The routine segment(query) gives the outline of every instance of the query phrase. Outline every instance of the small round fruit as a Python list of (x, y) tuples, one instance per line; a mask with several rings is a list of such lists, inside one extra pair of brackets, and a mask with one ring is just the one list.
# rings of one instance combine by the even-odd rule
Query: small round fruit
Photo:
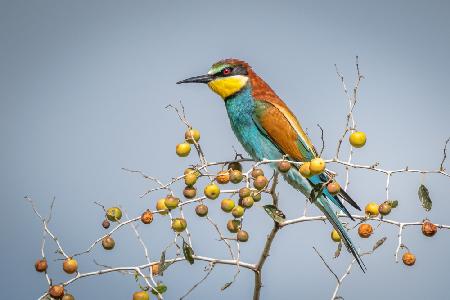
[(48, 266), (47, 260), (44, 258), (45, 259), (40, 259), (36, 261), (35, 266), (36, 271), (39, 272), (45, 272), (47, 270)]
[(248, 233), (247, 232), (243, 230), (240, 230), (238, 231), (236, 236), (238, 241), (241, 242), (247, 242), (249, 237)]
[(160, 265), (158, 262), (157, 264), (153, 264), (151, 267), (152, 275), (155, 276), (159, 274), (160, 270)]
[(366, 238), (370, 237), (373, 232), (373, 229), (371, 225), (366, 223), (363, 223), (362, 225), (361, 223), (358, 229), (358, 233), (361, 238)]
[(341, 237), (337, 230), (333, 229), (333, 231), (331, 233), (331, 239), (335, 242), (341, 242)]
[(186, 228), (187, 227), (187, 223), (185, 219), (181, 218), (175, 218), (172, 220), (172, 224), (171, 226), (174, 231), (180, 233), (178, 232), (183, 232)]
[(197, 170), (195, 170), (191, 168), (188, 168), (184, 170), (184, 175), (186, 175), (192, 173), (196, 175), (198, 177), (202, 174)]
[(189, 143), (181, 143), (176, 145), (176, 154), (181, 157), (185, 157), (188, 156), (191, 150), (191, 147)]
[(253, 183), (254, 187), (258, 190), (262, 190), (263, 189), (267, 186), (268, 182), (267, 178), (265, 176), (261, 175), (257, 177), (256, 178)]
[(378, 210), (381, 215), (384, 216), (388, 215), (391, 211), (392, 207), (391, 206), (388, 202), (383, 202), (383, 203), (379, 205)]
[(197, 191), (195, 187), (186, 186), (183, 191), (183, 193), (184, 197), (188, 199), (192, 199), (195, 198)]
[(416, 260), (416, 259), (415, 255), (410, 252), (407, 252), (403, 254), (402, 259), (403, 263), (408, 266), (411, 266), (415, 264)]
[(244, 207), (243, 207), (239, 205), (238, 205), (234, 207), (231, 212), (234, 217), (236, 218), (240, 218), (244, 215), (244, 211), (245, 211)]
[(180, 199), (170, 195), (165, 198), (165, 202), (164, 203), (165, 205), (169, 210), (177, 208), (179, 204), (180, 200)]
[(105, 250), (111, 250), (115, 247), (115, 243), (114, 239), (110, 236), (107, 236), (102, 239), (102, 245)]
[(310, 170), (310, 162), (306, 162), (302, 164), (299, 169), (300, 174), (304, 177), (307, 178), (311, 177), (313, 175)]
[(198, 176), (193, 172), (186, 174), (184, 178), (185, 184), (188, 186), (192, 186), (197, 182)]
[(230, 179), (230, 175), (228, 171), (221, 171), (217, 174), (216, 179), (216, 181), (220, 184), (225, 184), (229, 183)]
[(264, 174), (263, 170), (258, 168), (254, 168), (251, 173), (251, 175), (253, 178), (257, 178), (259, 176), (264, 176)]
[(156, 210), (161, 212), (158, 212), (162, 215), (167, 215), (168, 213), (168, 209), (166, 205), (165, 204), (165, 198), (162, 198), (158, 200), (156, 204)]
[(49, 288), (48, 293), (50, 296), (56, 299), (61, 299), (64, 295), (64, 287), (61, 285), (54, 285)]
[(204, 193), (207, 198), (212, 199), (212, 200), (217, 199), (220, 194), (220, 189), (216, 184), (210, 183), (204, 189)]
[(66, 294), (60, 299), (65, 300), (75, 300), (75, 297), (73, 295), (69, 294)]
[(232, 162), (228, 164), (228, 168), (232, 170), (237, 170), (242, 172), (242, 165), (238, 162)]
[(245, 187), (244, 187), (239, 190), (239, 197), (242, 198), (242, 199), (251, 195), (251, 190), (249, 188)]
[(237, 233), (239, 231), (241, 223), (239, 220), (229, 220), (227, 223), (227, 229), (232, 233)]
[(72, 258), (67, 258), (63, 263), (63, 269), (66, 273), (71, 274), (77, 272), (78, 266), (78, 264), (76, 260)]
[(200, 134), (199, 130), (195, 129), (190, 129), (185, 132), (185, 139), (188, 143), (193, 144), (194, 144), (194, 139), (196, 143), (197, 142), (198, 142), (200, 138)]
[(109, 221), (116, 221), (120, 220), (122, 216), (122, 212), (120, 208), (116, 207), (112, 207), (107, 210), (106, 215)]
[(108, 229), (110, 227), (110, 223), (106, 218), (102, 223), (102, 225), (104, 229)]
[(138, 291), (134, 293), (133, 294), (133, 300), (149, 300), (150, 298), (150, 297), (147, 291)]
[(429, 221), (430, 220), (425, 220), (423, 224), (422, 225), (422, 232), (425, 236), (430, 237), (434, 236), (436, 234), (437, 230), (437, 226)]
[(378, 208), (378, 204), (374, 202), (371, 202), (366, 205), (365, 210), (366, 215), (371, 216), (369, 217), (374, 217), (378, 216), (379, 212)]
[(337, 195), (340, 191), (341, 189), (339, 183), (336, 182), (334, 181), (332, 182), (327, 185), (327, 189), (329, 193), (333, 195)]
[(310, 165), (309, 167), (311, 174), (315, 175), (320, 174), (325, 170), (325, 166), (326, 166), (324, 161), (322, 158), (316, 157), (318, 158), (315, 158), (310, 161)]
[(231, 170), (230, 173), (230, 181), (235, 184), (236, 184), (240, 183), (243, 179), (243, 176), (241, 171), (237, 170)]
[(253, 197), (254, 202), (259, 202), (261, 200), (262, 196), (263, 195), (259, 192), (252, 192), (251, 195), (252, 199)]
[(196, 205), (195, 211), (197, 215), (201, 217), (205, 217), (208, 213), (208, 207), (206, 205), (202, 204), (201, 204), (197, 206)]
[(146, 210), (141, 216), (141, 219), (142, 223), (146, 224), (150, 224), (153, 220), (153, 214), (150, 210)]
[(252, 207), (254, 203), (254, 199), (250, 196), (248, 197), (246, 197), (241, 200), (241, 205), (245, 208), (250, 208)]
[(363, 132), (359, 132), (358, 131), (351, 133), (351, 135), (349, 137), (349, 141), (352, 146), (356, 148), (360, 148), (364, 146), (366, 143), (366, 134)]
[(277, 166), (279, 171), (283, 173), (285, 173), (289, 171), (291, 167), (291, 163), (287, 161), (280, 161)]
[(226, 198), (221, 201), (221, 208), (223, 211), (228, 213), (232, 211), (235, 206), (235, 202), (232, 199)]

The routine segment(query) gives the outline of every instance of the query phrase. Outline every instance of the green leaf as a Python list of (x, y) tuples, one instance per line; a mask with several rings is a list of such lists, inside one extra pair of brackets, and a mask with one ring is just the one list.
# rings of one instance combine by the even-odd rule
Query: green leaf
[(432, 207), (432, 203), (431, 198), (430, 198), (428, 189), (422, 184), (420, 184), (418, 192), (419, 198), (422, 204), (422, 206), (426, 211), (430, 211)]
[(278, 223), (282, 223), (285, 219), (286, 218), (283, 212), (276, 207), (277, 206), (272, 205), (268, 204), (270, 205), (264, 205), (263, 207), (266, 212), (274, 221)]
[(167, 290), (167, 286), (161, 283), (158, 283), (156, 287), (153, 288), (151, 292), (152, 292), (152, 294), (156, 295), (165, 293)]
[(194, 252), (190, 245), (183, 240), (183, 252), (186, 259), (191, 265), (194, 264), (194, 257), (193, 259)]
[(234, 282), (229, 282), (225, 284), (221, 289), (222, 291), (226, 289), (230, 286), (232, 286), (230, 285)]
[(160, 267), (159, 270), (159, 275), (163, 276), (163, 272), (166, 268), (167, 270), (168, 264), (166, 267), (165, 258), (165, 249), (161, 254), (160, 258), (159, 267)]
[(381, 238), (381, 239), (377, 241), (373, 247), (372, 251), (374, 251), (382, 245), (383, 245), (383, 244), (387, 239), (387, 237), (385, 237)]

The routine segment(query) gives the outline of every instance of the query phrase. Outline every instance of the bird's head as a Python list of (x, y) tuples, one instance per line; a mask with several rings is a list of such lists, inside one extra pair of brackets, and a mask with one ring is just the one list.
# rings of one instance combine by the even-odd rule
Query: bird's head
[(177, 84), (186, 83), (205, 83), (216, 93), (225, 99), (235, 94), (243, 89), (247, 84), (251, 70), (251, 67), (246, 62), (235, 59), (225, 59), (213, 64), (207, 74), (193, 77), (177, 82)]

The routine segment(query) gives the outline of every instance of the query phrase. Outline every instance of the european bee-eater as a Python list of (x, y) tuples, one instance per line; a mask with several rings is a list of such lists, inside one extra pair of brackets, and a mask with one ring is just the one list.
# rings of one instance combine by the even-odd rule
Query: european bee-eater
[[(206, 75), (192, 77), (176, 83), (205, 83), (224, 100), (225, 105), (233, 131), (240, 142), (253, 159), (258, 160), (268, 159), (277, 160), (286, 157), (291, 160), (301, 162), (307, 162), (318, 156), (317, 152), (309, 138), (302, 128), (298, 120), (287, 106), (276, 94), (265, 81), (260, 78), (245, 61), (234, 59), (225, 59), (214, 64)], [(349, 252), (351, 252), (364, 272), (365, 266), (345, 229), (332, 208), (330, 202), (335, 205), (353, 220), (350, 214), (341, 202), (342, 198), (360, 211), (359, 207), (343, 189), (335, 197), (325, 188), (320, 196), (314, 199), (314, 203), (324, 214), (340, 235)], [(330, 175), (326, 172), (306, 178), (301, 175), (298, 167), (293, 167), (288, 172), (283, 174), (288, 183), (309, 198), (313, 189), (329, 181)]]

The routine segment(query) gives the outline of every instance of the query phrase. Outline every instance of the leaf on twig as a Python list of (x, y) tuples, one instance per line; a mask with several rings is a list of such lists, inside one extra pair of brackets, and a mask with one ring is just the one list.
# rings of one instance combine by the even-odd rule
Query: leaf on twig
[(372, 251), (374, 251), (382, 245), (383, 245), (383, 244), (387, 239), (387, 237), (385, 237), (381, 238), (381, 239), (377, 241), (373, 247)]
[(389, 200), (388, 202), (391, 207), (392, 208), (396, 208), (398, 205), (398, 201), (396, 200)]
[(163, 276), (163, 271), (169, 266), (166, 266), (165, 261), (165, 250), (161, 253), (159, 265), (160, 269), (159, 271), (159, 275)]
[(156, 295), (165, 293), (167, 290), (167, 286), (162, 283), (158, 283), (156, 287), (152, 288), (152, 294)]
[(432, 203), (431, 198), (430, 198), (428, 189), (422, 184), (420, 184), (418, 192), (419, 198), (422, 204), (422, 206), (426, 211), (430, 211), (432, 207)]
[(183, 252), (186, 259), (191, 265), (194, 264), (194, 257), (193, 259), (194, 252), (190, 245), (183, 240)]
[(230, 286), (232, 286), (230, 285), (234, 282), (228, 282), (221, 288), (221, 292), (222, 291), (226, 289)]
[(334, 258), (338, 258), (340, 255), (342, 248), (342, 243), (341, 241), (338, 245), (337, 249), (334, 254)]
[(285, 219), (286, 217), (283, 212), (276, 207), (276, 206), (269, 204), (268, 205), (264, 205), (263, 207), (266, 212), (274, 221), (278, 223), (282, 223)]

